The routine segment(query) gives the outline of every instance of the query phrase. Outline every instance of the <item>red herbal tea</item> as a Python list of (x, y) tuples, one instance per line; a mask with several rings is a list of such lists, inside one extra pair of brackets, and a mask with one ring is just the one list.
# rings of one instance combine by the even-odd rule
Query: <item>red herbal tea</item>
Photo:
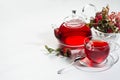
[(110, 48), (108, 43), (102, 40), (89, 40), (91, 41), (86, 40), (85, 47), (85, 52), (88, 59), (92, 62), (97, 63), (101, 63), (106, 59), (109, 54)]
[(61, 43), (69, 45), (83, 45), (84, 43), (84, 39), (89, 36), (91, 36), (91, 32), (90, 28), (83, 23), (81, 22), (83, 21), (78, 20), (74, 20), (73, 22), (72, 20), (66, 23), (64, 23), (59, 27), (61, 28), (56, 28), (54, 31), (54, 33), (56, 37)]

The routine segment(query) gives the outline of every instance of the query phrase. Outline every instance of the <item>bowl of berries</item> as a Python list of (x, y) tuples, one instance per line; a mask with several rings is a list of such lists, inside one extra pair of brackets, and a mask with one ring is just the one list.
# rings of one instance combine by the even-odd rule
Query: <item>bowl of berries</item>
[(110, 14), (109, 10), (109, 6), (105, 6), (107, 7), (103, 7), (103, 9), (99, 12), (96, 13), (95, 17), (91, 17), (91, 19), (89, 25), (92, 29), (93, 27), (93, 33), (94, 31), (95, 35), (100, 37), (101, 38), (108, 40), (117, 40), (118, 38), (119, 33), (118, 35), (119, 32), (120, 34), (120, 12), (111, 12)]

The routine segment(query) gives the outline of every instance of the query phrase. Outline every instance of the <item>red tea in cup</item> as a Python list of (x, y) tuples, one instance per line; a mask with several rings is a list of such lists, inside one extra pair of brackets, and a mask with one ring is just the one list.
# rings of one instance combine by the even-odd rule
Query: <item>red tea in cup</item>
[(106, 59), (109, 54), (110, 49), (109, 45), (106, 41), (94, 39), (88, 40), (87, 38), (85, 41), (85, 47), (84, 45), (85, 49), (85, 53), (88, 59), (92, 62), (97, 63), (101, 63)]

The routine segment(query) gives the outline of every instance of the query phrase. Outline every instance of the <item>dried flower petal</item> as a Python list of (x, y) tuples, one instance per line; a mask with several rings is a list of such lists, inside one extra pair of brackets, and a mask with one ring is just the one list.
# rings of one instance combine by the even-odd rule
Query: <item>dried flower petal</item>
[(120, 32), (120, 12), (117, 13), (113, 12), (112, 11), (109, 15), (109, 6), (106, 6), (105, 8), (104, 6), (101, 12), (97, 12), (95, 18), (92, 18), (95, 20), (91, 20), (89, 24), (90, 24), (90, 27), (93, 27), (100, 31), (107, 33), (113, 33)]

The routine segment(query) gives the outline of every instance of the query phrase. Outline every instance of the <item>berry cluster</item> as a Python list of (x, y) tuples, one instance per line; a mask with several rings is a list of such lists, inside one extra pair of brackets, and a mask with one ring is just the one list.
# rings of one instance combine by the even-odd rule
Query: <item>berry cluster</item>
[(120, 12), (111, 12), (109, 15), (109, 8), (107, 5), (105, 8), (104, 6), (101, 12), (97, 12), (94, 19), (92, 16), (89, 24), (90, 27), (93, 27), (98, 30), (105, 33), (119, 33), (120, 31)]

